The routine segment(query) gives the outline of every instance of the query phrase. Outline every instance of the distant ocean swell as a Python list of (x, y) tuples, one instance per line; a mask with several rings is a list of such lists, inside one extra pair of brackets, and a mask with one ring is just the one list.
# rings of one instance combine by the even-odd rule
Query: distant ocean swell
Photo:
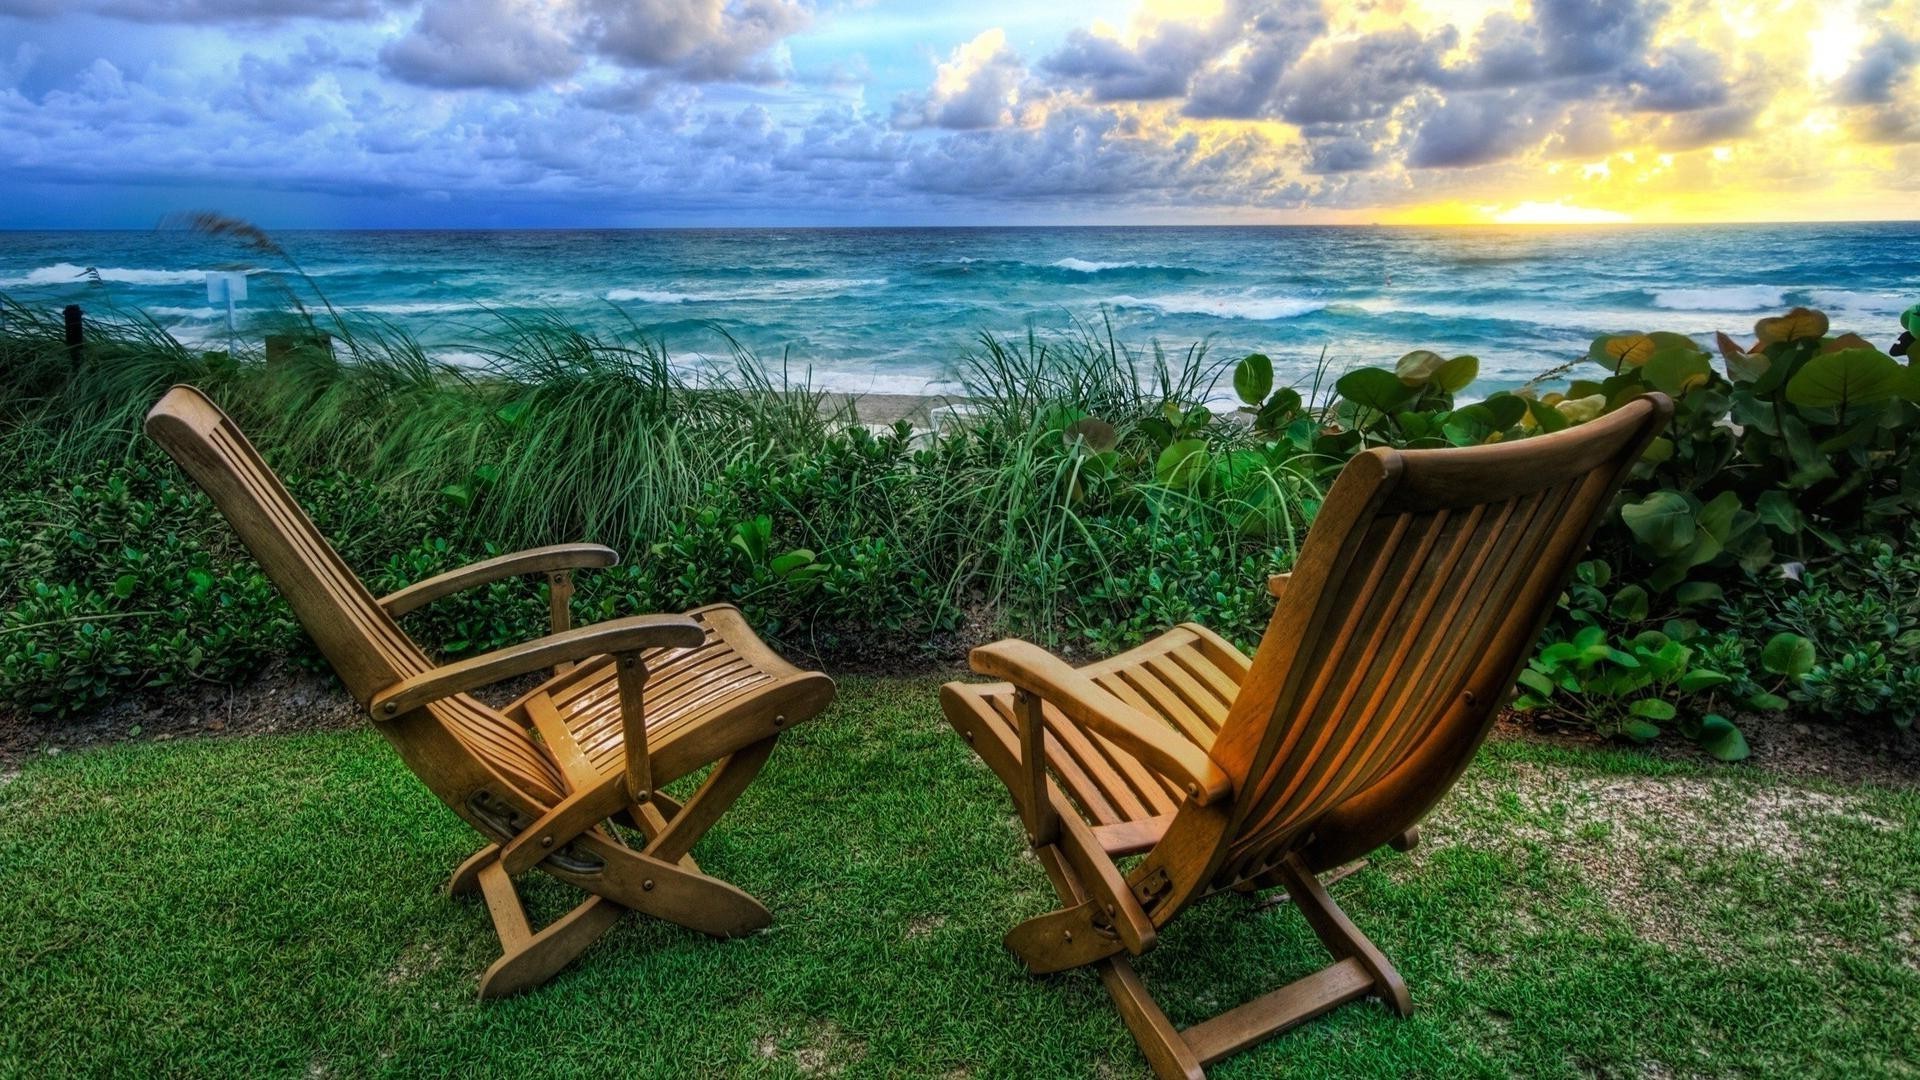
[[(1387, 362), (1415, 346), (1480, 355), (1485, 385), (1513, 384), (1581, 355), (1594, 334), (1633, 329), (1749, 333), (1756, 318), (1800, 303), (1827, 311), (1836, 327), (1890, 339), (1898, 312), (1920, 298), (1920, 225), (1880, 224), (1552, 230), (1169, 228), (406, 233), (306, 232), (276, 236), (335, 308), (395, 323), (450, 359), (461, 361), (494, 314), (545, 313), (614, 334), (635, 326), (691, 359), (728, 354), (715, 329), (765, 356), (784, 358), (823, 387), (876, 393), (950, 389), (978, 335), (1063, 330), (1075, 320), (1106, 326), (1130, 346), (1179, 349), (1204, 340), (1216, 356), (1258, 350), (1273, 356), (1283, 378), (1308, 378), (1323, 351), (1337, 365)], [(212, 240), (173, 233), (0, 233), (0, 289), (22, 304), (141, 310), (187, 342), (224, 340), (226, 310), (206, 300), (206, 272), (237, 265), (246, 257)], [(285, 273), (256, 283), (236, 311), (242, 333), (269, 324), (285, 286), (311, 303), (307, 285)]]

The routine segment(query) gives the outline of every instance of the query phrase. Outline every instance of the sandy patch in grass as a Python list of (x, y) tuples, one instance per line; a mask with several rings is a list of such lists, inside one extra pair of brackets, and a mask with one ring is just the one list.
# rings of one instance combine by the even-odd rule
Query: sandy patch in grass
[(756, 1056), (769, 1061), (784, 1059), (799, 1073), (806, 1076), (838, 1076), (865, 1057), (867, 1050), (866, 1042), (851, 1036), (830, 1021), (816, 1021), (801, 1032), (785, 1031), (761, 1036), (753, 1042)]
[[(1892, 835), (1900, 826), (1872, 813), (1866, 797), (1817, 791), (1784, 784), (1761, 785), (1704, 777), (1589, 776), (1519, 762), (1504, 770), (1470, 772), (1447, 802), (1422, 825), (1424, 847), (1431, 851), (1454, 845), (1521, 855), (1536, 846), (1567, 867), (1642, 939), (1725, 958), (1733, 945), (1713, 925), (1716, 906), (1747, 903), (1731, 885), (1702, 880), (1704, 871), (1737, 863), (1742, 872), (1777, 876), (1770, 890), (1845, 889), (1854, 885), (1836, 879), (1837, 869), (1823, 863), (1818, 838), (1835, 822)], [(1889, 913), (1905, 912), (1885, 926), (1885, 936), (1899, 941), (1908, 964), (1917, 964), (1911, 916), (1918, 902), (1912, 893), (1889, 897)], [(1857, 947), (1808, 927), (1780, 927), (1811, 946), (1853, 949)], [(1755, 912), (1756, 921), (1776, 918), (1764, 910)]]

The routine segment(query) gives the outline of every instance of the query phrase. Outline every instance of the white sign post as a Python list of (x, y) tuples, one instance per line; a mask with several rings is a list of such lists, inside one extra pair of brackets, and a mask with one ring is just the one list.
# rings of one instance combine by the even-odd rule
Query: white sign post
[(210, 304), (225, 303), (227, 328), (229, 335), (229, 358), (233, 358), (234, 346), (233, 339), (236, 333), (235, 320), (235, 302), (247, 299), (247, 282), (245, 273), (235, 272), (208, 272), (206, 276), (208, 300)]

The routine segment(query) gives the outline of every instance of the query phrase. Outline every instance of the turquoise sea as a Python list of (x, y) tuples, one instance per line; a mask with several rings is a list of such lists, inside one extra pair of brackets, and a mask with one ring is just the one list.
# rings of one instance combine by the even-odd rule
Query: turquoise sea
[(225, 341), (226, 308), (207, 301), (207, 270), (247, 269), (250, 295), (235, 310), (241, 334), (262, 328), (289, 281), (309, 303), (316, 288), (340, 309), (392, 321), (457, 360), (498, 311), (555, 310), (574, 322), (613, 328), (630, 320), (690, 361), (726, 353), (718, 326), (765, 357), (811, 373), (816, 386), (862, 392), (934, 393), (955, 389), (956, 361), (985, 332), (1009, 336), (1109, 321), (1123, 343), (1179, 351), (1203, 341), (1217, 357), (1264, 351), (1289, 375), (1307, 376), (1324, 350), (1336, 368), (1390, 361), (1415, 346), (1481, 357), (1484, 389), (1512, 385), (1582, 354), (1594, 334), (1633, 329), (1746, 335), (1756, 317), (1800, 303), (1824, 308), (1838, 329), (1856, 330), (1885, 347), (1897, 336), (1896, 314), (1920, 298), (1920, 223), (1578, 228), (1216, 227), (813, 229), (433, 232), (306, 231), (275, 234), (311, 280), (293, 281), (284, 265), (240, 252), (232, 243), (181, 232), (0, 232), (0, 291), (32, 305), (140, 309), (187, 341)]

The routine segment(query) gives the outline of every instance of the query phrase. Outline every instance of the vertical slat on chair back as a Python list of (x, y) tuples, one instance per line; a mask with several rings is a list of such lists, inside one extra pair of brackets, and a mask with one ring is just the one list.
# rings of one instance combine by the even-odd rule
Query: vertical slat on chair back
[[(1665, 397), (1653, 395), (1579, 428), (1511, 443), (1454, 450), (1367, 452), (1350, 463), (1330, 492), (1214, 750), (1235, 781), (1237, 796), (1229, 849), (1215, 876), (1223, 881), (1254, 877), (1305, 842), (1326, 815), (1375, 788), (1444, 737), (1471, 750), (1491, 722), (1557, 596), (1623, 477), (1671, 411)], [(1405, 824), (1413, 823), (1453, 777), (1440, 769), (1429, 779), (1438, 787)]]
[[(145, 429), (211, 498), (294, 610), (296, 617), (357, 701), (365, 706), (376, 692), (431, 667), (430, 661), (365, 588), (229, 417), (195, 388), (180, 385), (170, 390), (148, 413)], [(475, 702), (459, 697), (429, 707), (480, 761), (504, 774), (524, 790), (549, 796), (554, 782), (554, 769), (526, 732)]]
[(353, 695), (364, 706), (379, 689), (430, 668), (428, 660), (367, 591), (230, 418), (199, 391), (183, 386), (171, 389), (149, 412), (145, 429), (210, 496), (293, 609), (300, 622)]

